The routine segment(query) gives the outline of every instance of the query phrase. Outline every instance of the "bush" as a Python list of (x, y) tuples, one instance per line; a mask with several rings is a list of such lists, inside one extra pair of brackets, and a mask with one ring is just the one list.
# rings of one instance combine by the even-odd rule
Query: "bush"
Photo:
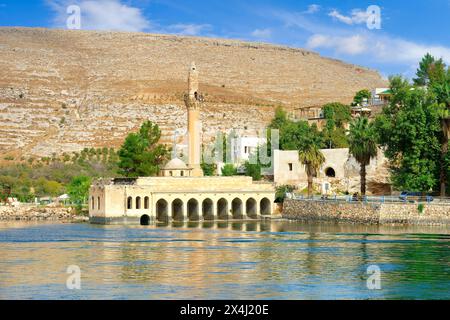
[(208, 164), (204, 162), (201, 165), (201, 167), (203, 171), (204, 176), (213, 176), (215, 175), (216, 165), (214, 164)]
[(237, 175), (237, 170), (233, 164), (225, 164), (223, 168), (222, 169), (222, 176), (233, 176)]
[(289, 185), (281, 185), (283, 186), (278, 186), (276, 189), (275, 199), (275, 203), (283, 203), (286, 196), (286, 192), (287, 193), (293, 192), (296, 188), (295, 186)]
[(252, 164), (248, 162), (245, 163), (245, 168), (246, 174), (247, 176), (251, 176), (254, 181), (259, 181), (262, 179), (261, 170), (261, 165), (257, 164)]

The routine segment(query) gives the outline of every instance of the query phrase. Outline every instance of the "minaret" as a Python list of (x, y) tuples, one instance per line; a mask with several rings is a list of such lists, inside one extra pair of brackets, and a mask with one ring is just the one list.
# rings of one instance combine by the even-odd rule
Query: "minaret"
[(200, 135), (201, 129), (200, 111), (201, 103), (203, 99), (198, 90), (198, 72), (194, 62), (190, 66), (188, 81), (188, 93), (185, 97), (185, 104), (187, 108), (188, 116), (188, 166), (192, 169), (191, 176), (199, 177), (204, 175), (200, 165), (201, 161), (201, 139)]

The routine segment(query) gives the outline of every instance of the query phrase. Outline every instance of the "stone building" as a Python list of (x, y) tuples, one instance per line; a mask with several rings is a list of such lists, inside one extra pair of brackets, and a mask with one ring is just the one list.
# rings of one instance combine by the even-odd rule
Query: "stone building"
[(91, 186), (89, 202), (90, 222), (95, 223), (134, 222), (146, 224), (152, 221), (165, 221), (169, 220), (184, 221), (244, 219), (256, 219), (273, 214), (274, 192), (272, 185), (268, 184), (253, 184), (251, 177), (238, 176), (240, 177), (150, 177), (131, 179), (118, 179), (98, 180)]
[[(323, 189), (324, 184), (330, 184), (329, 191), (333, 193), (347, 192), (351, 193), (360, 191), (360, 166), (354, 158), (349, 153), (349, 148), (342, 148), (340, 149), (323, 149), (320, 151), (324, 154), (325, 162), (320, 169), (316, 178), (314, 179), (315, 183), (323, 186), (317, 189)], [(290, 151), (274, 150), (274, 182), (278, 185), (292, 185), (302, 189), (307, 186), (307, 177), (304, 165), (299, 162), (298, 151)], [(389, 173), (387, 165), (387, 161), (383, 154), (382, 150), (378, 150), (377, 156), (371, 160), (370, 164), (367, 168), (367, 174), (368, 192), (375, 194), (387, 194), (391, 192), (389, 178)]]
[(193, 62), (189, 70), (188, 86), (188, 92), (185, 96), (185, 103), (188, 115), (188, 164), (184, 163), (181, 159), (175, 158), (168, 162), (161, 170), (158, 177), (122, 178), (95, 181), (90, 188), (89, 197), (89, 214), (91, 223), (138, 222), (142, 224), (147, 224), (151, 221), (165, 221), (169, 220), (184, 221), (243, 219), (256, 219), (270, 216), (273, 211), (275, 196), (275, 191), (272, 184), (254, 183), (251, 177), (203, 177), (203, 172), (200, 166), (201, 156), (201, 128), (200, 113), (203, 97), (198, 90), (198, 70)]

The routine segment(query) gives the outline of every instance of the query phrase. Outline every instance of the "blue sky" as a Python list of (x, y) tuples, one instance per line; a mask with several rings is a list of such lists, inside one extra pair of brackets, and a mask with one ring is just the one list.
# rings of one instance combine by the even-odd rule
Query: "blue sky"
[[(81, 8), (81, 29), (136, 31), (238, 39), (266, 42), (310, 49), (323, 55), (376, 69), (384, 76), (392, 74), (402, 74), (408, 77), (412, 77), (420, 59), (426, 52), (430, 52), (450, 64), (450, 0), (374, 0), (370, 1), (356, 0), (339, 1), (335, 0), (324, 1), (282, 0), (229, 0), (225, 1), (205, 0), (42, 0), (32, 1), (0, 0), (0, 26), (22, 26), (33, 27), (66, 28), (66, 21), (69, 16), (66, 12), (68, 6), (74, 4)], [(376, 4), (381, 10), (381, 29), (368, 29), (367, 24), (367, 7)]]

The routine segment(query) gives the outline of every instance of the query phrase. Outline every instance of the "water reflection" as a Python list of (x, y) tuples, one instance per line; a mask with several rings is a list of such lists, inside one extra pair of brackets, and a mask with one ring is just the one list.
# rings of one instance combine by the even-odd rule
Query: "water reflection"
[[(0, 224), (0, 299), (18, 298), (35, 299), (61, 298), (166, 299), (351, 299), (384, 298), (450, 298), (450, 284), (450, 230), (446, 227), (390, 227), (323, 224), (301, 224), (293, 222), (274, 222), (266, 221), (240, 222), (182, 222), (160, 223), (149, 226), (96, 226), (84, 224)], [(75, 292), (65, 289), (67, 267), (74, 264), (80, 266), (82, 273), (82, 290)], [(372, 291), (366, 288), (366, 268), (373, 263), (379, 265), (382, 271), (382, 290)]]

